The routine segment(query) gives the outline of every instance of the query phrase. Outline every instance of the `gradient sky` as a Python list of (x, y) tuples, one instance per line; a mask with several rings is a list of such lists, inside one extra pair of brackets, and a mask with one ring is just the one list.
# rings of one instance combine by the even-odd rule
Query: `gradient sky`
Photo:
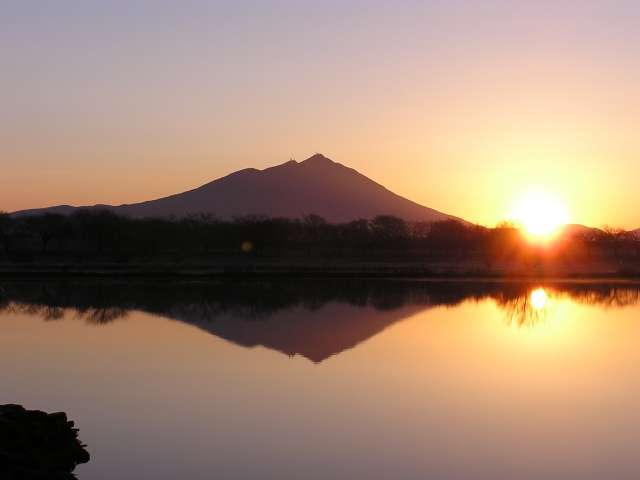
[(358, 170), (400, 194), (431, 207), (491, 226), (508, 215), (520, 193), (531, 188), (544, 189), (566, 199), (573, 222), (640, 228), (640, 211), (636, 207), (640, 177), (640, 2), (634, 1), (405, 1), (173, 1), (8, 1), (0, 4), (0, 211), (61, 204), (122, 203), (149, 199), (189, 189), (243, 167), (262, 168), (294, 158), (301, 160), (318, 151)]

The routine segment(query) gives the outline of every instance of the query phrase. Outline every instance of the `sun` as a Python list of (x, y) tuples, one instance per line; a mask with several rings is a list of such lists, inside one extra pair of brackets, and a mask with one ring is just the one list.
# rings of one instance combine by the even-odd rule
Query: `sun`
[(522, 227), (529, 237), (537, 239), (542, 239), (549, 238), (555, 234), (560, 227), (568, 223), (569, 215), (566, 203), (556, 196), (541, 190), (532, 190), (523, 195), (515, 204), (511, 214), (510, 219)]

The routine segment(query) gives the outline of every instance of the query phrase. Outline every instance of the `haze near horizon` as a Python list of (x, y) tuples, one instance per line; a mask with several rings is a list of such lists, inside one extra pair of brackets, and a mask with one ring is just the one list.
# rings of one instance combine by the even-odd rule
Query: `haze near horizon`
[(0, 191), (0, 209), (9, 211), (60, 204), (132, 203), (188, 190), (244, 167), (266, 168), (294, 157), (300, 161), (317, 151), (366, 175), (407, 199), (488, 226), (508, 218), (524, 192), (541, 189), (566, 205), (572, 223), (638, 228), (640, 216), (627, 206), (635, 199), (635, 173), (640, 145), (632, 129), (640, 119), (640, 98), (636, 93), (640, 70), (638, 58), (640, 6), (634, 2), (493, 2), (409, 2), (400, 6), (385, 2), (277, 2), (113, 2), (109, 3), (69, 1), (53, 5), (10, 2), (3, 7), (0, 49), (4, 62), (0, 92), (3, 187)]

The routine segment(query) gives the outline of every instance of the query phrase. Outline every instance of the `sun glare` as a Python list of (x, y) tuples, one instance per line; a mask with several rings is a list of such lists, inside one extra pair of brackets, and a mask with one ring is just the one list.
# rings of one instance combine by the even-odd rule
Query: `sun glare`
[(547, 301), (548, 297), (546, 291), (542, 288), (537, 288), (530, 293), (530, 298), (531, 306), (536, 310), (540, 310), (545, 308)]
[(536, 238), (548, 238), (557, 232), (558, 228), (568, 222), (569, 218), (568, 210), (565, 203), (561, 200), (546, 192), (538, 191), (531, 191), (524, 195), (516, 204), (511, 215), (511, 219), (523, 228), (526, 233), (531, 237)]

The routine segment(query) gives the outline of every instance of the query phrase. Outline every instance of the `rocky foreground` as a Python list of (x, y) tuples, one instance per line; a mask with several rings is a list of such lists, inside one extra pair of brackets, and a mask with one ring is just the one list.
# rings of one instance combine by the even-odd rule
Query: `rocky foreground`
[(77, 465), (88, 462), (91, 457), (78, 437), (78, 429), (74, 428), (74, 422), (68, 420), (66, 414), (62, 412), (50, 414), (35, 410), (26, 410), (21, 405), (0, 405), (0, 477), (4, 480), (70, 480), (75, 478), (72, 472)]

